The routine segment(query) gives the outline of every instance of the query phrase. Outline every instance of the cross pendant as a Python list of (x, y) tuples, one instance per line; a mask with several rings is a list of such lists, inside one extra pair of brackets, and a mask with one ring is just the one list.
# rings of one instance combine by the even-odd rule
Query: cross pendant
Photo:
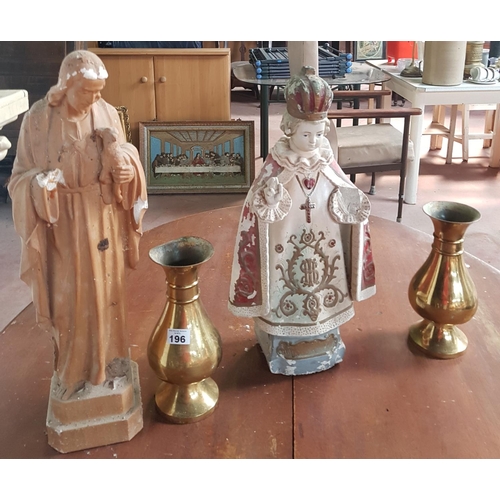
[(311, 224), (311, 209), (317, 208), (315, 203), (311, 203), (310, 198), (311, 197), (307, 196), (306, 201), (307, 202), (299, 206), (301, 210), (305, 210), (306, 214), (306, 221)]

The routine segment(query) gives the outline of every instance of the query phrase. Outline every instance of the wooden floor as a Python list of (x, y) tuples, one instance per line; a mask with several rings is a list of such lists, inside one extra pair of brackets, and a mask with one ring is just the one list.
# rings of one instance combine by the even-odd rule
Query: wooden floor
[[(226, 234), (235, 234), (241, 208), (231, 207), (181, 219), (150, 230), (141, 241), (141, 259), (137, 269), (129, 273), (127, 284), (132, 359), (138, 362), (144, 410), (144, 429), (129, 442), (63, 455), (50, 448), (46, 442), (45, 423), (50, 378), (52, 374), (52, 350), (50, 340), (35, 326), (33, 305), (28, 306), (0, 337), (0, 366), (2, 382), (0, 389), (0, 456), (4, 458), (332, 458), (500, 458), (500, 341), (496, 332), (500, 319), (497, 296), (500, 285), (500, 273), (472, 256), (465, 256), (471, 275), (478, 288), (479, 308), (474, 319), (462, 327), (469, 339), (469, 348), (463, 357), (447, 361), (430, 359), (411, 350), (407, 344), (408, 327), (420, 319), (410, 307), (407, 296), (408, 282), (430, 252), (430, 235), (378, 217), (371, 217), (373, 250), (377, 276), (377, 293), (373, 298), (355, 305), (357, 315), (340, 330), (347, 349), (344, 361), (330, 370), (309, 376), (287, 377), (270, 373), (254, 337), (252, 322), (232, 315), (226, 308), (233, 244)], [(220, 390), (219, 404), (212, 415), (195, 424), (176, 425), (163, 422), (156, 413), (153, 400), (158, 380), (147, 363), (146, 348), (150, 334), (164, 306), (166, 289), (163, 272), (148, 257), (149, 248), (189, 233), (209, 239), (215, 247), (214, 257), (200, 268), (201, 298), (223, 340), (223, 359), (214, 376)]]

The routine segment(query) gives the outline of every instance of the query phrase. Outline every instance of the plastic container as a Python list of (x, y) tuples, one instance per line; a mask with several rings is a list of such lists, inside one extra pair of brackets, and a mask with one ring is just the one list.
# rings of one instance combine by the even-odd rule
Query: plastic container
[(386, 51), (388, 63), (393, 64), (397, 63), (398, 59), (405, 58), (412, 58), (413, 44), (415, 43), (412, 41), (388, 41), (386, 47)]

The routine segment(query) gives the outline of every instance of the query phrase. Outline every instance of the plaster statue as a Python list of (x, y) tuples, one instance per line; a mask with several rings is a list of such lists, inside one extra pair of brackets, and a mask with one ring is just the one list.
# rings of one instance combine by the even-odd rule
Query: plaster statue
[(353, 301), (363, 300), (375, 294), (375, 279), (368, 222), (370, 205), (366, 195), (352, 184), (335, 161), (329, 141), (325, 137), (329, 130), (327, 112), (333, 97), (331, 89), (325, 81), (316, 75), (312, 67), (304, 66), (299, 74), (290, 79), (285, 89), (286, 107), (280, 127), (284, 134), (271, 150), (244, 203), (235, 246), (229, 297), (229, 308), (235, 315), (254, 318), (254, 330), (272, 372), (288, 375), (310, 374), (327, 369), (342, 361), (345, 348), (338, 328), (354, 316)]
[(138, 247), (142, 229), (142, 218), (147, 207), (146, 181), (137, 149), (126, 141), (116, 109), (101, 99), (100, 91), (104, 88), (107, 74), (104, 64), (95, 54), (87, 51), (76, 51), (67, 55), (61, 64), (58, 83), (50, 89), (45, 98), (35, 103), (24, 117), (11, 179), (8, 186), (13, 205), (14, 225), (22, 241), (21, 278), (31, 287), (39, 325), (51, 332), (54, 343), (55, 361), (51, 390), (51, 399), (60, 403), (88, 397), (97, 392), (115, 388), (120, 381), (130, 381), (130, 366), (124, 283), (125, 266), (135, 267), (138, 261)]

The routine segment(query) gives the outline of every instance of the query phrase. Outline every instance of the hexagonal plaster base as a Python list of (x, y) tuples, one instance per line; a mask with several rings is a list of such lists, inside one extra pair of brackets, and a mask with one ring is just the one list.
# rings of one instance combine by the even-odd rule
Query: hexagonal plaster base
[[(76, 395), (67, 401), (62, 401), (52, 395), (57, 382), (54, 376), (52, 380), (46, 425), (49, 445), (61, 453), (66, 453), (131, 440), (143, 427), (142, 407), (137, 363), (130, 361), (131, 368), (130, 375), (124, 383), (119, 383), (115, 389), (92, 386), (90, 390), (80, 396)], [(79, 421), (77, 415), (85, 417)]]

